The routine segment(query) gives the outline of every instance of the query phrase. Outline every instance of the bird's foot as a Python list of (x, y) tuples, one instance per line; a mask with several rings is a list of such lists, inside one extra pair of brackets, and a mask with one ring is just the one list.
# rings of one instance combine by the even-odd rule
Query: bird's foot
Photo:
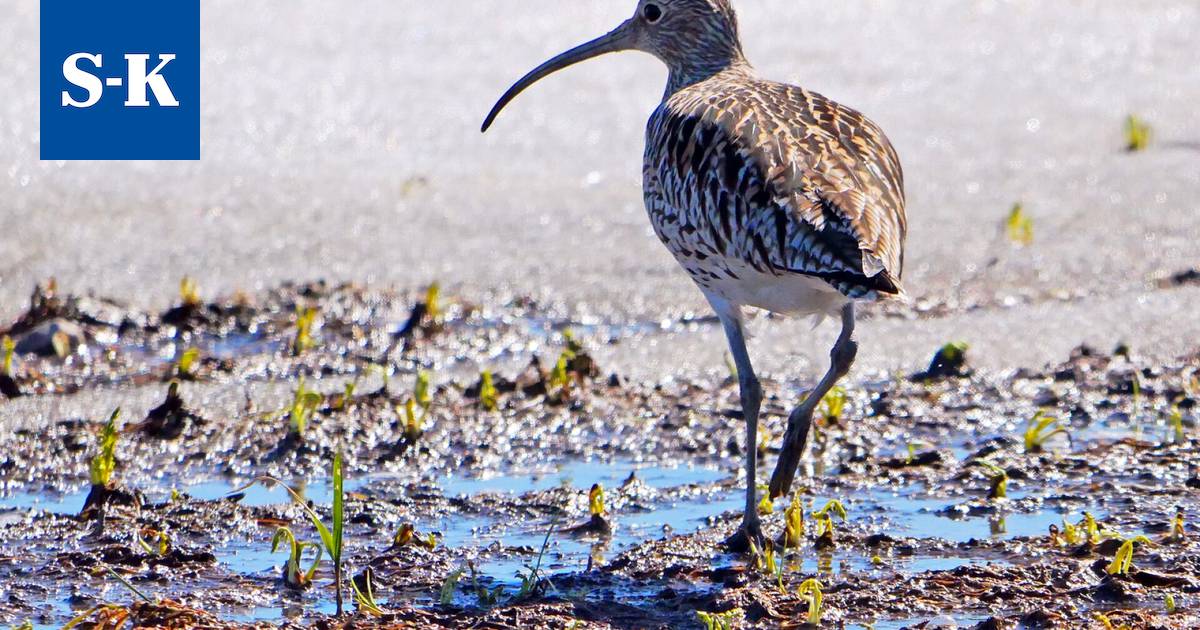
[(751, 542), (755, 549), (761, 550), (765, 548), (765, 537), (762, 531), (760, 520), (755, 518), (745, 520), (734, 534), (725, 540), (724, 545), (729, 551), (739, 553), (746, 553), (752, 550)]

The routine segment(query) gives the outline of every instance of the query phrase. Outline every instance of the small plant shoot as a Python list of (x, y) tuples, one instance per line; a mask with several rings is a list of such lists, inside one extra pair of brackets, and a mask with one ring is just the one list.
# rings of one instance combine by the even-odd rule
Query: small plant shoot
[(820, 412), (822, 417), (827, 425), (836, 425), (843, 416), (848, 397), (845, 389), (837, 385), (823, 397), (820, 404)]
[(427, 412), (423, 410), (418, 416), (417, 410), (417, 404), (414, 399), (410, 398), (406, 400), (404, 408), (405, 416), (405, 438), (411, 443), (417, 442), (423, 433), (423, 429), (424, 419)]
[(1150, 125), (1134, 114), (1130, 114), (1126, 119), (1124, 128), (1126, 144), (1126, 151), (1131, 152), (1139, 152), (1148, 148), (1152, 139), (1153, 131)]
[(453, 601), (453, 597), (459, 581), (464, 573), (464, 569), (460, 568), (453, 571), (446, 576), (440, 589), (439, 602), (442, 606), (449, 606)]
[(817, 529), (816, 533), (819, 545), (829, 546), (833, 544), (835, 540), (835, 528), (832, 516), (837, 516), (840, 521), (844, 522), (847, 518), (847, 513), (842, 503), (838, 499), (834, 499), (827, 502), (823, 508), (812, 513), (812, 516), (817, 524)]
[(789, 507), (785, 509), (784, 515), (785, 529), (784, 543), (786, 548), (796, 548), (801, 546), (805, 530), (804, 519), (804, 510), (797, 492), (793, 497)]
[(498, 393), (495, 387), (492, 374), (490, 370), (484, 370), (481, 374), (481, 381), (479, 397), (482, 408), (487, 411), (497, 411), (498, 407)]
[(181, 279), (180, 283), (179, 292), (181, 304), (185, 307), (194, 309), (202, 305), (202, 300), (199, 295), (198, 283), (192, 278), (186, 276)]
[(116, 424), (121, 412), (120, 407), (112, 413), (102, 430), (99, 440), (99, 451), (91, 461), (89, 470), (91, 485), (95, 487), (108, 487), (115, 469), (115, 453), (118, 437)]
[(15, 344), (10, 336), (6, 335), (0, 341), (0, 351), (3, 357), (2, 364), (2, 373), (11, 379), (15, 378), (14, 367), (14, 358)]
[(738, 621), (744, 618), (745, 612), (739, 608), (734, 609), (720, 613), (712, 613), (700, 611), (696, 612), (697, 618), (706, 630), (734, 630)]
[(426, 307), (426, 313), (430, 322), (436, 325), (440, 323), (442, 319), (442, 311), (440, 301), (440, 284), (435, 282), (429, 285), (426, 291), (424, 303)]
[(427, 411), (432, 404), (432, 400), (429, 374), (424, 370), (418, 370), (414, 387), (414, 398), (416, 402), (423, 410)]
[(316, 345), (313, 336), (313, 329), (318, 310), (314, 308), (296, 306), (296, 331), (292, 346), (292, 355), (297, 357)]
[(1108, 574), (1113, 575), (1125, 575), (1131, 569), (1135, 543), (1139, 543), (1147, 545), (1152, 545), (1151, 541), (1144, 536), (1139, 535), (1125, 540), (1116, 553), (1113, 560), (1105, 569)]
[[(311, 584), (322, 557), (322, 547), (319, 543), (299, 542), (289, 527), (278, 527), (272, 539), (271, 552), (276, 554), (282, 544), (289, 553), (283, 572), (283, 579), (286, 586), (295, 589), (307, 589)], [(307, 570), (301, 569), (302, 557), (306, 550), (312, 550), (314, 554), (313, 560)]]
[(168, 534), (164, 531), (156, 530), (152, 528), (146, 527), (134, 535), (141, 548), (148, 554), (154, 556), (162, 557), (168, 554), (171, 548), (171, 540)]
[(994, 500), (1007, 498), (1007, 486), (1009, 478), (1006, 470), (999, 466), (991, 462), (984, 460), (976, 460), (976, 463), (987, 471), (990, 481), (990, 486), (988, 498)]
[(188, 380), (196, 378), (196, 365), (200, 354), (199, 349), (193, 347), (186, 350), (181, 354), (176, 365), (175, 373), (177, 378)]
[(1068, 431), (1058, 419), (1047, 415), (1039, 410), (1030, 420), (1024, 433), (1024, 447), (1026, 453), (1039, 453), (1043, 451), (1046, 443), (1056, 435), (1068, 435)]
[(806, 618), (806, 623), (813, 626), (820, 626), (823, 613), (822, 609), (823, 601), (822, 585), (819, 581), (810, 578), (802, 583), (798, 589), (798, 596), (804, 601), (808, 603), (808, 614)]
[(1013, 243), (1024, 246), (1028, 246), (1032, 244), (1034, 239), (1034, 233), (1033, 220), (1026, 214), (1023, 204), (1017, 202), (1011, 209), (1005, 223), (1005, 231), (1009, 240)]
[(596, 482), (589, 491), (589, 513), (593, 516), (602, 516), (606, 515), (605, 496), (603, 486)]
[(344, 481), (342, 456), (340, 452), (334, 455), (332, 466), (333, 499), (331, 524), (327, 526), (316, 511), (311, 507), (301, 494), (276, 477), (262, 476), (241, 488), (235, 489), (233, 493), (240, 492), (258, 483), (282, 487), (292, 498), (295, 503), (303, 510), (318, 533), (321, 540), (321, 544), (333, 563), (334, 567), (337, 614), (341, 616), (343, 609), (342, 578), (343, 573), (344, 491)]
[(375, 600), (373, 589), (373, 573), (369, 567), (362, 574), (362, 588), (359, 585), (360, 580), (356, 578), (350, 580), (356, 607), (360, 611), (370, 617), (380, 617), (388, 613)]
[(298, 381), (297, 388), (294, 393), (293, 401), (288, 413), (290, 421), (290, 429), (293, 436), (302, 439), (305, 434), (308, 422), (312, 414), (325, 399), (318, 393), (310, 391), (306, 388), (305, 380), (302, 376)]

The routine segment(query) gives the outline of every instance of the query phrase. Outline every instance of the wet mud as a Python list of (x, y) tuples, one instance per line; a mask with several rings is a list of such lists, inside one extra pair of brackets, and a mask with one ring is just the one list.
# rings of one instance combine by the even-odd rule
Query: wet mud
[[(930, 362), (896, 374), (857, 373), (823, 404), (794, 496), (760, 507), (770, 544), (756, 555), (729, 553), (722, 545), (741, 519), (743, 449), (757, 447), (769, 472), (792, 405), (811, 382), (767, 381), (760, 445), (743, 445), (736, 381), (727, 377), (636, 381), (599, 363), (591, 350), (610, 344), (650, 342), (662, 325), (578, 323), (528, 298), (491, 296), (478, 305), (433, 291), (392, 292), (316, 283), (205, 302), (185, 296), (165, 313), (138, 312), (113, 300), (62, 294), (51, 284), (38, 288), (23, 315), (0, 332), (18, 348), (0, 386), (0, 622), (56, 628), (79, 617), (84, 627), (321, 627), (642, 628), (721, 627), (970, 628), (1190, 628), (1200, 626), (1200, 457), (1196, 457), (1200, 354), (1149, 364), (1129, 348), (1080, 348), (1054, 365), (972, 370), (969, 347), (930, 348)], [(309, 570), (319, 538), (306, 510), (332, 522), (332, 459), (339, 452), (345, 459), (345, 615), (337, 618), (334, 573), (327, 552), (308, 580), (289, 575), (287, 544), (272, 553), (272, 537), (286, 526), (302, 544), (300, 572)], [(106, 419), (120, 405), (111, 476), (95, 485)], [(374, 598), (377, 608), (354, 601), (350, 581)]]

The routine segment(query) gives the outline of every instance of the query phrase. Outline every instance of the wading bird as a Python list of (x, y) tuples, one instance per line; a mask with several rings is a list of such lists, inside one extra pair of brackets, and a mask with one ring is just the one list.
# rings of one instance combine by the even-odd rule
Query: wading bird
[(756, 486), (756, 435), (762, 392), (745, 344), (744, 307), (754, 307), (783, 315), (841, 316), (842, 330), (831, 353), (831, 366), (819, 383), (792, 412), (769, 490), (772, 499), (789, 493), (818, 403), (850, 368), (856, 356), (854, 302), (900, 297), (906, 223), (902, 170), (898, 156), (880, 128), (858, 112), (802, 88), (759, 78), (744, 56), (731, 0), (640, 0), (635, 15), (608, 34), (562, 54), (531, 71), (503, 95), (482, 124), (485, 132), (503, 107), (533, 83), (558, 70), (612, 51), (640, 50), (665, 62), (670, 72), (663, 100), (649, 119), (644, 160), (644, 199), (655, 232), (699, 287), (721, 320), (736, 365), (746, 431), (746, 501), (742, 526), (728, 543), (742, 549), (752, 540), (762, 541)]

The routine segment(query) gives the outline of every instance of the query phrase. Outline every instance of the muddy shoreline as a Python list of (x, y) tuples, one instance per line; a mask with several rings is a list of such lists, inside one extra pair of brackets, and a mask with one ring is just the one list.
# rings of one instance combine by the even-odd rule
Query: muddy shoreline
[[(1099, 627), (1096, 613), (1132, 628), (1188, 628), (1200, 624), (1200, 555), (1193, 525), (1200, 516), (1200, 459), (1195, 455), (1200, 354), (1150, 364), (1128, 348), (1078, 350), (1054, 365), (998, 371), (974, 370), (969, 362), (938, 373), (856, 374), (826, 411), (807, 461), (797, 504), (806, 521), (797, 548), (778, 548), (778, 575), (758, 566), (764, 559), (726, 553), (719, 543), (737, 523), (741, 437), (736, 386), (728, 377), (634, 380), (599, 365), (591, 352), (608, 344), (646, 343), (659, 331), (635, 326), (579, 325), (525, 297), (480, 305), (419, 290), (395, 293), (315, 283), (208, 302), (186, 298), (162, 313), (136, 311), (111, 300), (73, 296), (42, 286), (7, 332), (24, 350), (13, 362), (10, 397), (0, 404), (0, 583), (0, 622), (56, 627), (102, 603), (118, 607), (94, 613), (177, 627), (408, 625), (419, 627), (703, 627), (696, 613), (725, 614), (740, 627), (801, 627), (811, 606), (796, 590), (811, 577), (822, 583), (822, 627)], [(302, 542), (318, 540), (301, 507), (279, 489), (245, 485), (263, 474), (286, 480), (323, 518), (330, 518), (330, 463), (336, 451), (344, 454), (347, 474), (346, 565), (361, 580), (367, 568), (382, 617), (360, 610), (334, 620), (329, 561), (317, 568), (310, 588), (295, 592), (280, 579), (287, 553), (270, 554), (272, 533), (286, 524)], [(83, 508), (108, 404), (124, 407), (107, 501)], [(806, 382), (770, 381), (762, 428), (764, 467), (771, 466), (790, 403)], [(848, 514), (827, 533), (813, 514), (836, 498)], [(598, 483), (605, 491), (604, 528), (590, 526), (589, 490)], [(420, 371), (429, 378), (428, 411), (407, 416)], [(788, 501), (780, 500), (764, 518), (770, 536), (783, 536)], [(1124, 542), (1140, 534), (1127, 571), (1108, 572)], [(300, 389), (313, 393), (302, 432), (293, 422)], [(479, 374), (491, 371), (495, 410)], [(1039, 412), (1053, 421), (1028, 436)], [(1085, 512), (1099, 524), (1086, 533)]]

